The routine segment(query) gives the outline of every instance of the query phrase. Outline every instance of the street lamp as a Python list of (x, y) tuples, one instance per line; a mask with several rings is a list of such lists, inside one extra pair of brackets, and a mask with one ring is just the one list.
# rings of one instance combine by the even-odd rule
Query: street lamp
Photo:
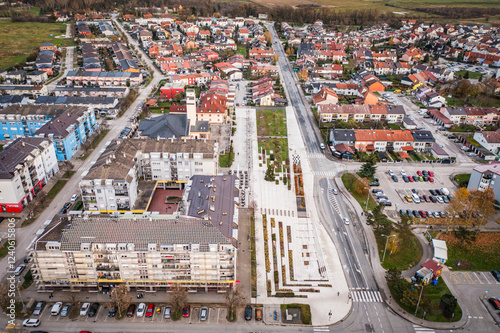
[(418, 309), (422, 294), (424, 287), (424, 285), (413, 284), (415, 285), (413, 286), (420, 287), (421, 287), (421, 290), (419, 298), (417, 304), (415, 312), (415, 316), (416, 316)]
[(368, 211), (368, 204), (370, 192), (370, 187), (365, 187), (365, 189), (368, 189), (367, 197), (365, 205), (365, 212), (367, 215)]
[(387, 237), (387, 238), (384, 251), (382, 263), (383, 263), (385, 259), (387, 244), (388, 244), (388, 240), (391, 236), (392, 237), (397, 235), (386, 235), (382, 234), (381, 236), (383, 237)]

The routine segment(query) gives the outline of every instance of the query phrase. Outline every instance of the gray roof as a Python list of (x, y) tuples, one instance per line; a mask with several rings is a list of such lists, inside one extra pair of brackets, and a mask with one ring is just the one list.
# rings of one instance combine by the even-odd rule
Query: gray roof
[(332, 129), (333, 136), (335, 141), (340, 142), (352, 141), (356, 141), (355, 133), (354, 130), (350, 129)]
[(105, 72), (99, 71), (101, 72), (95, 71), (69, 71), (67, 76), (69, 77), (74, 76), (97, 77), (101, 77), (105, 78), (110, 77), (114, 77), (121, 78), (119, 77), (128, 78), (138, 77), (142, 74), (141, 73), (133, 72)]
[(165, 114), (160, 116), (153, 118), (149, 120), (141, 120), (139, 123), (138, 131), (142, 137), (167, 139), (170, 138), (179, 138), (189, 136), (189, 122), (186, 114)]
[(82, 113), (88, 109), (82, 106), (53, 105), (13, 105), (0, 110), (0, 114), (11, 115), (19, 115), (23, 116), (34, 115), (43, 115), (50, 118), (56, 116), (65, 111), (72, 113)]
[(148, 244), (154, 243), (158, 245), (191, 244), (200, 244), (200, 252), (208, 252), (208, 244), (231, 244), (231, 240), (224, 236), (211, 222), (193, 218), (186, 218), (170, 219), (163, 217), (152, 217), (151, 221), (146, 218), (139, 218), (135, 219), (103, 217), (82, 218), (74, 217), (69, 222), (65, 217), (37, 240), (36, 250), (44, 250), (46, 242), (53, 241), (61, 242), (61, 251), (81, 251), (81, 243), (110, 243), (114, 244), (123, 243), (133, 243), (136, 251), (148, 251)]
[(450, 115), (467, 115), (467, 113), (463, 107), (446, 107), (446, 109)]
[(386, 106), (387, 112), (389, 114), (403, 114), (404, 116), (405, 112), (404, 107), (401, 105), (388, 106), (390, 105)]
[(24, 162), (25, 158), (29, 155), (36, 149), (43, 150), (43, 148), (39, 145), (48, 139), (40, 138), (26, 137), (28, 138), (19, 138), (14, 141), (0, 152), (0, 179), (11, 179), (13, 175), (17, 165)]
[(411, 131), (411, 133), (414, 139), (414, 141), (419, 142), (435, 142), (435, 140), (433, 136), (431, 131), (421, 130), (417, 130), (419, 131)]
[(34, 136), (41, 135), (47, 136), (49, 134), (53, 134), (55, 139), (58, 138), (66, 138), (69, 134), (67, 130), (69, 126), (78, 124), (78, 118), (83, 115), (83, 110), (80, 112), (64, 112), (52, 119), (46, 123), (39, 129), (35, 132)]
[(56, 96), (41, 96), (36, 99), (35, 104), (62, 104), (85, 105), (107, 105), (114, 106), (116, 99), (113, 97), (89, 97), (71, 96), (65, 97), (67, 96), (54, 97)]

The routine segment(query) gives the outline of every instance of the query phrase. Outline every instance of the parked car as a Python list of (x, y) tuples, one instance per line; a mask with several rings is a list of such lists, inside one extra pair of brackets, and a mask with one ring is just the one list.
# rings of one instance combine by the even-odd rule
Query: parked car
[(115, 307), (111, 308), (108, 312), (108, 317), (115, 317), (118, 309), (116, 308), (118, 307)]
[(413, 214), (416, 218), (420, 218), (421, 217), (418, 211), (417, 210), (413, 210)]
[(68, 316), (72, 305), (71, 303), (67, 303), (62, 307), (60, 315), (61, 317), (65, 317)]
[(255, 310), (255, 320), (257, 321), (261, 321), (263, 317), (263, 309), (260, 307), (256, 307)]
[(403, 176), (403, 179), (405, 183), (408, 183), (409, 182), (409, 178), (407, 176)]
[(183, 310), (183, 316), (184, 318), (188, 318), (190, 315), (190, 305), (188, 305), (184, 307)]
[(413, 176), (410, 178), (412, 178), (414, 182), (418, 182), (419, 180), (417, 176)]
[(31, 318), (23, 321), (23, 326), (26, 327), (36, 327), (40, 325), (40, 320), (38, 319)]
[(411, 210), (409, 209), (407, 209), (407, 214), (409, 217), (413, 217), (413, 214)]
[(36, 305), (33, 311), (33, 315), (36, 316), (40, 315), (44, 308), (46, 304), (46, 302), (44, 301), (39, 301)]
[(432, 194), (430, 195), (437, 195), (436, 191), (432, 189), (431, 189), (428, 191)]
[(127, 317), (133, 317), (136, 309), (136, 305), (135, 304), (131, 304), (128, 308), (126, 314)]
[(90, 303), (84, 303), (81, 308), (80, 311), (80, 315), (83, 316), (87, 315), (88, 312), (90, 307)]
[(500, 282), (500, 274), (499, 270), (494, 270), (491, 272), (494, 278), (499, 282)]
[(500, 310), (500, 301), (495, 298), (489, 298), (488, 300), (495, 310)]
[(155, 305), (151, 303), (150, 303), (147, 308), (146, 313), (146, 317), (151, 317), (153, 316), (154, 308), (155, 310)]
[(401, 170), (400, 173), (402, 176), (406, 176), (406, 172), (403, 170)]
[(344, 217), (343, 220), (346, 225), (350, 224), (350, 222), (348, 218)]
[(200, 310), (200, 321), (204, 321), (207, 320), (208, 316), (208, 307), (204, 306), (202, 306)]
[(398, 180), (397, 176), (393, 175), (392, 178), (392, 179), (394, 182), (398, 182)]
[(332, 188), (332, 192), (334, 195), (338, 195), (338, 190), (334, 188)]
[(92, 303), (92, 304), (89, 309), (88, 313), (88, 317), (92, 317), (96, 316), (97, 313), (100, 305), (98, 304), (100, 303)]
[(389, 201), (384, 201), (383, 204), (385, 206), (392, 206), (392, 203)]
[(248, 321), (252, 319), (252, 307), (251, 305), (247, 305), (245, 309), (245, 314), (244, 312), (245, 317), (246, 318), (244, 319)]
[(380, 183), (377, 181), (372, 181), (374, 182), (370, 182), (369, 185), (370, 186), (380, 186)]
[(422, 218), (427, 218), (428, 216), (426, 211), (420, 210), (422, 211), (418, 211)]
[(444, 203), (449, 203), (449, 200), (447, 196), (442, 196), (442, 201), (443, 199)]
[(400, 209), (399, 212), (400, 216), (402, 216), (406, 214), (406, 211), (404, 209)]
[(418, 176), (423, 176), (422, 171), (419, 170), (417, 171), (416, 172)]
[(416, 194), (418, 194), (418, 190), (416, 189), (412, 189), (412, 192)]
[(409, 176), (408, 178), (409, 182), (414, 182), (414, 178), (413, 180), (412, 176)]
[(438, 203), (444, 203), (444, 202), (441, 196), (436, 196), (436, 199)]
[(75, 202), (78, 197), (77, 193), (76, 195), (75, 193), (71, 198), (71, 202)]
[(17, 276), (21, 275), (24, 270), (26, 267), (26, 265), (25, 264), (21, 264), (18, 266), (17, 267), (15, 271), (15, 275)]
[(146, 309), (146, 304), (144, 303), (140, 303), (138, 306), (136, 314), (137, 317), (143, 317), (144, 315), (144, 313)]
[(62, 302), (57, 302), (52, 306), (51, 311), (51, 315), (56, 316), (57, 314), (58, 316), (60, 312), (63, 304)]
[(392, 170), (391, 170), (389, 168), (388, 173), (391, 177), (396, 175), (395, 174)]
[(411, 196), (409, 195), (405, 195), (405, 199), (409, 202), (413, 202), (413, 200)]
[(428, 181), (430, 182), (434, 182), (434, 178), (432, 177), (428, 177)]
[(171, 317), (171, 308), (168, 306), (166, 306), (164, 312), (164, 318), (166, 319), (170, 319)]

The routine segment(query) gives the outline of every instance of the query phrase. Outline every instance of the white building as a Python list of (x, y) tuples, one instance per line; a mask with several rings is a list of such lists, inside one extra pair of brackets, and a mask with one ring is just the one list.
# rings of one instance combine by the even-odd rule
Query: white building
[(225, 231), (228, 226), (198, 218), (170, 218), (166, 216), (152, 215), (148, 217), (131, 218), (126, 215), (112, 217), (94, 216), (64, 218), (58, 219), (46, 228), (47, 232), (36, 241), (33, 256), (33, 274), (39, 290), (68, 289), (95, 291), (109, 289), (110, 285), (126, 284), (127, 288), (133, 287), (153, 291), (165, 291), (176, 284), (185, 285), (189, 291), (222, 291), (236, 282), (236, 255), (237, 241)]
[(28, 137), (26, 138), (20, 138), (14, 141), (0, 152), (0, 202), (1, 212), (8, 213), (20, 213), (24, 208), (46, 184), (49, 179), (58, 172), (58, 168), (57, 159), (53, 143), (49, 139)]
[(138, 195), (139, 185), (139, 179), (156, 182), (186, 182), (194, 175), (215, 175), (218, 171), (218, 154), (217, 143), (213, 140), (152, 139), (127, 139), (112, 141), (89, 171), (82, 179), (80, 186), (84, 208), (90, 210), (108, 211), (133, 209)]

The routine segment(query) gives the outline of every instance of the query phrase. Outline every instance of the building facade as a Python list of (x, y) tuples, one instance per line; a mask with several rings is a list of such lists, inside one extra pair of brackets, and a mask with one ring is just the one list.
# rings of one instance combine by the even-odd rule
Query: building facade
[(37, 194), (46, 184), (48, 180), (59, 171), (54, 146), (50, 140), (42, 138), (19, 138), (6, 147), (0, 154), (0, 204), (1, 212), (6, 213), (18, 213), (22, 212), (24, 208)]
[(128, 287), (151, 291), (165, 291), (177, 284), (183, 285), (194, 291), (211, 291), (224, 290), (235, 282), (236, 274), (236, 242), (232, 238), (225, 235), (218, 224), (198, 218), (180, 218), (174, 219), (163, 216), (151, 216), (147, 218), (128, 218), (123, 215), (119, 217), (64, 218), (47, 226), (48, 231), (37, 240), (33, 254), (34, 262), (32, 269), (39, 291), (57, 289), (69, 289), (96, 291), (115, 285), (124, 284)]

